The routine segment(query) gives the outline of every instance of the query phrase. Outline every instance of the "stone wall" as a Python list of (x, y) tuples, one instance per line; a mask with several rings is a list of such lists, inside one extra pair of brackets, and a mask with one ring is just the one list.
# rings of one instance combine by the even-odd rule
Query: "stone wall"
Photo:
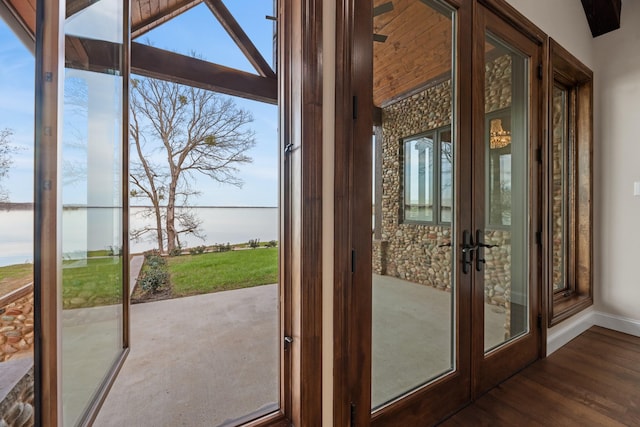
[[(451, 242), (451, 230), (449, 225), (402, 223), (403, 178), (402, 139), (450, 124), (452, 107), (451, 98), (452, 93), (451, 82), (447, 80), (385, 107), (382, 112), (382, 202), (381, 239), (373, 242), (373, 269), (375, 273), (392, 276), (444, 290), (451, 290), (451, 272), (452, 248), (439, 246)], [(501, 245), (491, 250), (485, 250), (486, 266), (486, 301), (509, 311), (511, 273), (510, 268), (510, 232), (506, 230), (487, 230), (486, 242)], [(486, 113), (509, 107), (511, 103), (511, 56), (503, 55), (486, 64), (486, 75), (489, 83), (486, 87)]]
[(552, 151), (552, 200), (551, 204), (552, 210), (552, 247), (551, 245), (553, 259), (552, 268), (552, 281), (554, 290), (562, 289), (565, 285), (563, 274), (563, 227), (562, 206), (564, 197), (563, 190), (563, 141), (564, 125), (563, 116), (562, 93), (561, 91), (554, 90), (553, 97), (552, 124), (553, 128)]

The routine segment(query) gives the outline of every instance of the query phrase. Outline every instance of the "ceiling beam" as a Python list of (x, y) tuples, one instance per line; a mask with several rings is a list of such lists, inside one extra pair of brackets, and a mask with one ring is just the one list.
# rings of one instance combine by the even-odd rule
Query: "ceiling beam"
[[(24, 10), (22, 15), (19, 10), (16, 10), (15, 5), (7, 0), (0, 0), (0, 19), (4, 20), (13, 32), (26, 47), (30, 50), (32, 54), (35, 54), (35, 12), (24, 12)], [(23, 8), (27, 8), (29, 4), (25, 3), (19, 3)]]
[(242, 51), (250, 62), (261, 76), (271, 78), (276, 78), (275, 73), (256, 47), (221, 0), (204, 0), (207, 5), (227, 32)]
[(215, 64), (192, 57), (160, 49), (147, 45), (134, 42), (131, 45), (131, 69), (132, 73), (200, 88), (217, 92), (272, 104), (277, 104), (277, 79), (273, 78), (260, 76)]
[(150, 16), (140, 22), (132, 22), (131, 34), (131, 38), (134, 39), (140, 36), (173, 18), (185, 12), (201, 3), (203, 0), (182, 0), (168, 8), (160, 10), (159, 13)]
[(66, 19), (80, 12), (93, 4), (98, 2), (100, 0), (66, 0)]
[(581, 0), (591, 31), (592, 35), (594, 38), (620, 28), (621, 6), (621, 0)]

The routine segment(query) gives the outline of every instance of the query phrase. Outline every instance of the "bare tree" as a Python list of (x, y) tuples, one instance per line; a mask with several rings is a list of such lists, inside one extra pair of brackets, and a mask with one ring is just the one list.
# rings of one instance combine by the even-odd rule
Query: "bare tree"
[(9, 198), (7, 189), (2, 184), (2, 180), (8, 176), (10, 167), (13, 162), (11, 155), (18, 149), (10, 144), (10, 138), (13, 134), (12, 130), (6, 128), (1, 130), (0, 131), (0, 202), (8, 201)]
[(179, 234), (189, 233), (202, 238), (199, 227), (202, 222), (188, 209), (175, 209), (180, 206), (188, 206), (189, 198), (199, 194), (192, 185), (197, 175), (203, 175), (217, 182), (241, 187), (243, 181), (237, 176), (239, 164), (252, 162), (246, 152), (255, 145), (254, 132), (247, 126), (253, 119), (249, 112), (237, 107), (233, 99), (216, 93), (160, 80), (144, 78), (132, 80), (130, 137), (136, 154), (132, 156), (130, 176), (132, 185), (131, 196), (151, 201), (154, 225), (142, 230), (135, 230), (132, 237), (138, 237), (148, 232), (155, 232), (158, 248), (161, 252), (165, 252), (164, 243), (166, 239), (166, 252), (170, 253), (180, 246)]

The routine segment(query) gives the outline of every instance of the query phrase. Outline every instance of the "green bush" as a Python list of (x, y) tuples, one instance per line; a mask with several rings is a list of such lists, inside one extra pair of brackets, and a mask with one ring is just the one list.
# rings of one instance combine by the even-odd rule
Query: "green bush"
[(155, 249), (150, 251), (145, 252), (145, 262), (144, 267), (137, 281), (138, 285), (146, 292), (155, 293), (165, 286), (169, 283), (169, 275), (167, 263), (165, 258), (161, 256), (159, 250)]
[(272, 240), (268, 242), (264, 245), (269, 248), (274, 247), (278, 246), (277, 245), (277, 241), (276, 240)]
[(168, 283), (169, 279), (169, 273), (165, 266), (163, 267), (159, 267), (149, 268), (141, 274), (141, 275), (138, 279), (138, 283), (145, 292), (156, 293)]
[(192, 255), (203, 254), (205, 251), (206, 250), (206, 246), (200, 245), (200, 246), (189, 248), (189, 253)]

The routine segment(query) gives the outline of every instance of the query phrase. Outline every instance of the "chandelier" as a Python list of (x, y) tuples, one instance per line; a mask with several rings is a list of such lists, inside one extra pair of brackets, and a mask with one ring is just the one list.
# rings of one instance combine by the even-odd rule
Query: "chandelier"
[(511, 132), (503, 129), (501, 119), (494, 119), (490, 121), (490, 149), (496, 149), (503, 148), (511, 143)]

